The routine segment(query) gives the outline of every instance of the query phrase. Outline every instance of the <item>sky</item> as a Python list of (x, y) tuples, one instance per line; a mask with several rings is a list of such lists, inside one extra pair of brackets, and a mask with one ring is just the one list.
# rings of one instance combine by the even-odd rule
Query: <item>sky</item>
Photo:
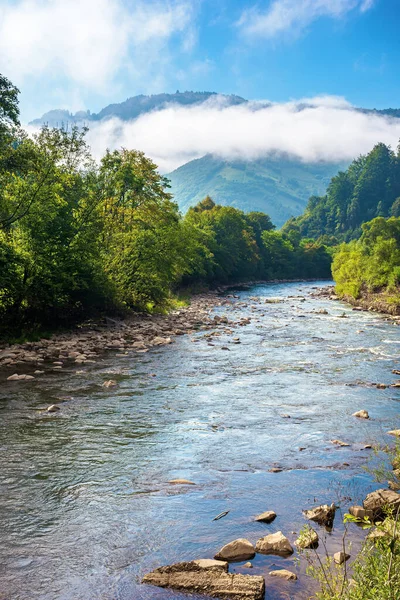
[[(133, 95), (190, 90), (236, 94), (251, 100), (268, 100), (287, 113), (278, 115), (288, 135), (292, 126), (298, 135), (307, 137), (309, 122), (298, 123), (296, 116), (298, 104), (305, 98), (316, 98), (321, 119), (331, 118), (330, 131), (325, 131), (321, 120), (316, 141), (300, 155), (305, 159), (335, 140), (339, 116), (348, 116), (352, 106), (372, 108), (400, 107), (400, 38), (398, 31), (400, 20), (400, 0), (0, 0), (0, 71), (21, 89), (20, 102), (22, 122), (26, 123), (50, 109), (63, 108), (74, 112), (85, 108), (95, 113), (108, 104), (122, 101)], [(192, 118), (199, 126), (190, 135), (210, 136), (202, 144), (206, 149), (215, 127), (215, 106), (214, 112), (190, 113), (181, 110), (172, 115), (166, 111), (162, 118), (142, 119), (139, 130), (124, 130), (119, 122), (100, 133), (108, 135), (111, 145), (139, 139), (147, 151), (144, 124), (151, 139), (156, 137), (157, 126), (166, 140), (159, 159), (172, 150), (167, 139), (172, 125), (188, 129)], [(346, 146), (354, 138), (364, 140), (351, 148), (351, 153), (364, 151), (372, 140), (394, 142), (398, 131), (386, 123), (360, 120), (357, 131), (343, 137), (341, 151), (334, 150), (332, 156), (347, 157)], [(242, 137), (232, 140), (231, 147), (236, 148), (246, 141), (246, 128), (252, 131), (252, 139), (268, 128), (276, 114), (250, 110), (258, 116), (250, 122), (249, 112), (224, 112), (226, 127), (219, 126), (219, 135), (228, 137), (234, 122), (241, 118)], [(203, 148), (188, 149), (185, 137), (180, 151), (183, 156), (197, 157)], [(286, 151), (287, 144), (273, 143), (255, 153), (274, 149)], [(180, 164), (181, 158), (164, 165), (166, 169)], [(254, 145), (263, 146), (261, 140), (256, 140), (246, 154), (252, 154)], [(346, 130), (349, 119), (340, 124)]]

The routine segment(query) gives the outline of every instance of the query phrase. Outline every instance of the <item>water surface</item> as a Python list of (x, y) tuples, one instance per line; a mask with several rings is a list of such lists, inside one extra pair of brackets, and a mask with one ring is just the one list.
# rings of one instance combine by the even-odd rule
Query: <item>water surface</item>
[[(362, 449), (365, 444), (391, 442), (385, 431), (399, 427), (400, 389), (377, 390), (366, 383), (395, 381), (391, 369), (398, 368), (400, 355), (399, 329), (378, 315), (355, 312), (342, 303), (308, 297), (313, 284), (295, 283), (258, 286), (238, 293), (231, 306), (221, 306), (214, 311), (235, 321), (250, 316), (250, 324), (209, 339), (206, 331), (176, 338), (174, 345), (120, 358), (111, 353), (91, 367), (70, 367), (31, 382), (3, 383), (0, 395), (0, 438), (1, 460), (0, 485), (0, 599), (5, 600), (180, 600), (189, 596), (139, 584), (143, 574), (162, 564), (213, 556), (222, 545), (240, 536), (255, 542), (259, 537), (282, 529), (292, 542), (305, 522), (301, 511), (318, 503), (337, 501), (344, 511), (378, 486), (361, 467), (368, 462), (371, 451)], [(266, 575), (267, 599), (307, 598), (313, 585), (291, 558), (256, 555), (251, 573)], [(269, 581), (268, 572), (272, 566), (293, 569), (299, 574), (299, 582)], [(332, 534), (324, 534), (329, 551), (339, 550), (342, 529), (338, 513)], [(252, 517), (266, 510), (275, 510), (279, 517), (270, 525), (254, 522)], [(193, 480), (197, 486), (170, 486), (167, 481), (178, 477)], [(361, 408), (370, 411), (370, 421), (359, 421), (350, 415)], [(60, 403), (62, 410), (54, 416), (40, 411), (50, 403)], [(104, 389), (101, 384), (110, 377), (120, 382), (117, 388)], [(341, 449), (330, 443), (336, 437), (351, 444)], [(351, 533), (356, 544), (363, 535), (354, 525)], [(221, 520), (211, 520), (225, 509), (231, 512)], [(235, 572), (245, 572), (239, 563), (231, 567)], [(282, 302), (264, 303), (270, 298), (280, 298)], [(278, 473), (268, 472), (273, 466), (283, 469)], [(233, 337), (240, 337), (241, 344), (233, 344)]]

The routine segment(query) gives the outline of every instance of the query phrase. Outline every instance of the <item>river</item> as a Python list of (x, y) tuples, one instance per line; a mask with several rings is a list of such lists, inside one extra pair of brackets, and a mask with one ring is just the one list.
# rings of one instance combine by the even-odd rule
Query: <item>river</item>
[[(146, 353), (117, 357), (111, 353), (84, 371), (77, 365), (29, 382), (5, 382), (0, 391), (1, 502), (0, 507), (0, 600), (183, 600), (187, 595), (139, 584), (142, 575), (160, 565), (214, 555), (224, 543), (243, 536), (255, 543), (260, 536), (280, 530), (293, 542), (305, 522), (301, 510), (324, 502), (338, 502), (342, 513), (379, 486), (362, 466), (369, 462), (372, 451), (362, 448), (366, 444), (393, 442), (385, 431), (399, 427), (400, 388), (375, 389), (369, 382), (391, 383), (397, 378), (390, 372), (400, 364), (399, 328), (377, 314), (356, 312), (340, 302), (311, 298), (308, 294), (317, 283), (265, 284), (238, 293), (231, 306), (221, 306), (213, 311), (230, 319), (251, 318), (250, 324), (208, 339), (206, 330), (175, 338), (175, 343)], [(307, 598), (313, 585), (304, 573), (304, 560), (299, 567), (294, 558), (256, 555), (251, 572), (234, 563), (231, 571), (265, 575), (268, 600)], [(341, 512), (337, 513), (333, 532), (324, 534), (329, 551), (341, 549)], [(277, 581), (267, 575), (273, 565), (297, 571), (298, 582)], [(254, 515), (273, 509), (278, 515), (272, 524), (254, 522)], [(172, 486), (167, 481), (179, 477), (194, 481), (196, 486)], [(42, 411), (47, 405), (62, 401), (62, 411), (50, 415)], [(367, 421), (352, 417), (353, 411), (367, 409), (371, 418)], [(352, 526), (353, 551), (364, 533)], [(349, 443), (350, 447), (338, 447), (329, 442), (336, 437)], [(101, 384), (111, 378), (118, 381), (118, 387), (106, 389)], [(221, 511), (230, 511), (223, 519), (212, 521)], [(264, 302), (275, 297), (280, 302)]]

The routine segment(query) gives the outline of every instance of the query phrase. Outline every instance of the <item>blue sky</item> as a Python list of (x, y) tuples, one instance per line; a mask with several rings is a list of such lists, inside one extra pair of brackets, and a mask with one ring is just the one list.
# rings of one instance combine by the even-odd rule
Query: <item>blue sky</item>
[(191, 89), (234, 93), (250, 99), (267, 99), (278, 102), (320, 95), (338, 95), (357, 106), (374, 107), (400, 107), (400, 37), (398, 31), (400, 20), (400, 0), (35, 0), (0, 0), (0, 70), (21, 88), (21, 116), (25, 122), (51, 108), (88, 109), (95, 111), (112, 102), (119, 102), (132, 95)]

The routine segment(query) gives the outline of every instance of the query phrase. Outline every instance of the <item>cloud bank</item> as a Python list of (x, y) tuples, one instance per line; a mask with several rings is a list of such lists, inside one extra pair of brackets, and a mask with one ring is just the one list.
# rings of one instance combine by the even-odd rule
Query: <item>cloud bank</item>
[(299, 34), (312, 22), (322, 17), (327, 17), (335, 19), (341, 18), (354, 9), (365, 12), (373, 6), (375, 0), (274, 0), (265, 12), (255, 7), (244, 11), (237, 25), (242, 29), (243, 33), (249, 36), (256, 36), (268, 38), (273, 38), (283, 33), (288, 32)]
[(171, 105), (162, 110), (146, 114), (133, 121), (125, 122), (115, 119), (90, 124), (88, 139), (95, 157), (100, 159), (106, 148), (113, 149), (123, 147), (141, 150), (154, 160), (162, 172), (168, 172), (191, 160), (201, 157), (209, 153), (227, 160), (252, 160), (285, 153), (305, 162), (327, 161), (332, 162), (350, 161), (362, 153), (366, 153), (379, 141), (396, 147), (400, 136), (400, 120), (358, 112), (342, 97), (322, 96), (285, 103), (251, 102), (237, 106), (227, 106), (225, 102), (217, 99), (203, 104), (187, 107)]

